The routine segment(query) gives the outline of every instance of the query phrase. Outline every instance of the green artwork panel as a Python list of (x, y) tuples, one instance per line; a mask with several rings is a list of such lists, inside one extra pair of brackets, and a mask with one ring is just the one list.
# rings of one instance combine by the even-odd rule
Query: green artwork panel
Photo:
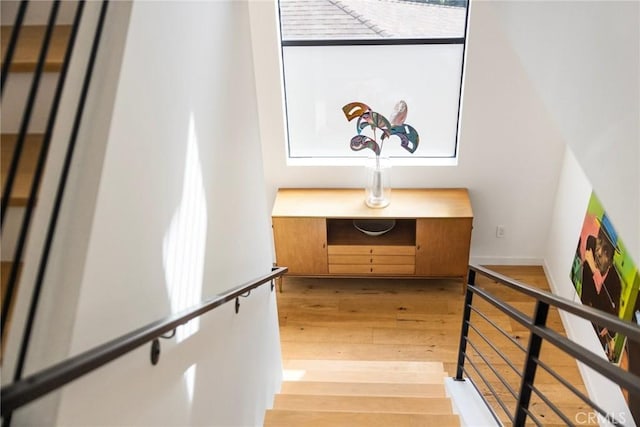
[[(640, 275), (633, 261), (596, 195), (592, 193), (587, 209), (571, 269), (570, 276), (576, 290), (583, 304), (605, 311), (627, 321), (635, 321), (635, 310), (640, 284)], [(594, 329), (610, 361), (619, 365), (625, 353), (626, 337), (595, 324)]]

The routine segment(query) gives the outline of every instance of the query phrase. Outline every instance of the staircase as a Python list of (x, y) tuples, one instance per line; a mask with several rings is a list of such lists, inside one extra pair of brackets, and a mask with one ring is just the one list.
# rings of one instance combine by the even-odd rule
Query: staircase
[[(29, 208), (31, 191), (37, 192), (39, 185), (34, 179), (40, 157), (46, 160), (48, 151), (43, 145), (44, 134), (47, 128), (57, 82), (61, 71), (70, 37), (72, 20), (78, 1), (62, 1), (42, 69), (42, 74), (38, 84), (34, 85), (38, 61), (46, 30), (46, 25), (52, 6), (52, 1), (29, 2), (25, 14), (7, 75), (3, 77), (1, 135), (1, 165), (0, 176), (3, 198), (19, 135), (23, 134), (24, 138), (11, 191), (2, 207), (3, 213), (1, 248), (3, 319), (0, 361), (4, 352), (7, 335), (10, 325), (14, 303), (18, 293), (19, 275), (24, 253), (24, 242), (20, 249), (19, 236), (26, 213), (37, 205), (37, 195)], [(3, 0), (1, 4), (1, 58), (3, 67), (14, 24), (21, 2), (13, 0)], [(35, 95), (29, 119), (25, 120), (29, 96), (32, 90)], [(30, 227), (27, 219), (26, 231)]]
[(441, 362), (388, 361), (309, 360), (288, 360), (283, 362), (283, 382), (281, 392), (275, 396), (273, 408), (266, 411), (264, 426), (328, 426), (332, 427), (347, 426), (460, 426), (460, 418), (454, 412), (452, 403), (446, 394), (444, 380), (447, 375)]

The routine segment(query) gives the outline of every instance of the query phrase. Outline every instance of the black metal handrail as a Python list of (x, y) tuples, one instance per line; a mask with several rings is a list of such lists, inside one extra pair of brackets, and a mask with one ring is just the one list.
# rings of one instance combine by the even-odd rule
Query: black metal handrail
[(0, 391), (0, 415), (5, 418), (18, 408), (50, 392), (55, 390), (88, 373), (120, 357), (145, 344), (153, 341), (158, 338), (195, 318), (200, 316), (232, 300), (236, 300), (236, 312), (238, 312), (238, 298), (244, 296), (252, 290), (270, 281), (272, 292), (274, 288), (273, 280), (288, 272), (288, 267), (275, 267), (270, 273), (207, 299), (195, 306), (181, 312), (156, 321), (64, 361), (45, 369), (4, 387)]
[[(640, 396), (640, 377), (613, 364), (579, 344), (554, 331), (546, 325), (547, 317), (550, 308), (559, 309), (622, 334), (635, 342), (640, 342), (640, 327), (632, 322), (626, 322), (611, 314), (582, 305), (569, 300), (535, 288), (483, 267), (472, 265), (469, 268), (469, 276), (464, 307), (456, 376), (456, 380), (464, 380), (465, 375), (478, 388), (473, 380), (476, 373), (496, 401), (500, 408), (493, 408), (487, 403), (498, 423), (501, 421), (495, 409), (501, 409), (512, 424), (516, 426), (523, 426), (528, 418), (537, 425), (543, 425), (529, 409), (530, 398), (534, 395), (540, 398), (566, 425), (573, 425), (568, 417), (534, 384), (538, 366), (548, 373), (576, 397), (614, 425), (624, 425), (617, 419), (563, 378), (548, 365), (539, 359), (542, 342), (548, 342), (564, 353), (594, 370), (625, 389), (631, 395)], [(497, 374), (488, 359), (469, 337), (469, 329), (474, 330), (485, 343), (488, 339), (472, 323), (471, 314), (475, 313), (491, 327), (506, 336), (520, 351), (524, 348), (499, 326), (482, 313), (472, 302), (475, 294), (516, 321), (530, 331), (529, 343), (526, 349), (525, 362), (521, 372), (515, 372), (520, 379), (517, 393), (510, 385), (504, 385), (516, 401), (515, 409), (512, 413), (492, 385), (478, 367), (478, 362), (484, 362), (504, 386), (503, 375)], [(521, 294), (531, 297), (537, 303), (532, 316), (526, 315), (475, 284), (476, 272)], [(496, 353), (514, 370), (514, 363), (493, 344), (488, 342), (489, 348)], [(467, 345), (480, 360), (475, 363), (467, 349)], [(472, 372), (465, 367), (465, 362), (469, 362)]]

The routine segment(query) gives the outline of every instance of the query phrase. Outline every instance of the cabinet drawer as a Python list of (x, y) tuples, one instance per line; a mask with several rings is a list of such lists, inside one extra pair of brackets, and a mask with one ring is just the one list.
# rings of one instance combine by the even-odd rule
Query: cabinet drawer
[(415, 265), (415, 256), (409, 255), (329, 255), (328, 259), (329, 265), (336, 264), (369, 265), (369, 264), (376, 265)]
[(373, 255), (372, 258), (372, 264), (377, 265), (415, 265), (415, 255)]
[(364, 265), (368, 265), (373, 263), (373, 258), (370, 254), (362, 255), (348, 255), (329, 255), (328, 260), (329, 265), (336, 264), (343, 264)]
[(363, 255), (367, 254), (372, 255), (415, 255), (415, 246), (399, 246), (377, 245), (371, 245), (367, 246), (363, 245), (328, 245), (328, 255)]
[(411, 275), (415, 273), (415, 265), (372, 265), (350, 264), (329, 264), (329, 274), (363, 275)]

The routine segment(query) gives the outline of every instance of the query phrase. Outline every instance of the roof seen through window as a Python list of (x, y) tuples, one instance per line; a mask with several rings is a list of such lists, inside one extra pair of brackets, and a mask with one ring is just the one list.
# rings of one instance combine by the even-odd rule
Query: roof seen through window
[(431, 2), (411, 0), (280, 0), (280, 9), (283, 41), (304, 40), (339, 40), (392, 38), (409, 39), (462, 38), (465, 34), (466, 0), (436, 0)]

